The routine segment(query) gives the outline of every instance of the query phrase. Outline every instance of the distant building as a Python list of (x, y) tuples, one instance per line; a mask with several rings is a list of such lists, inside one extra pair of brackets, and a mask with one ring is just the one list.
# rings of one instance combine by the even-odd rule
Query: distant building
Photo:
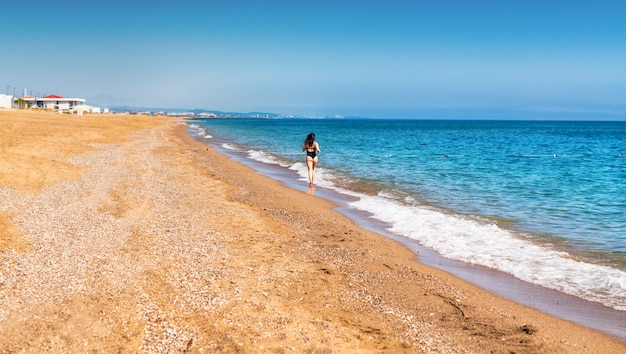
[(98, 107), (89, 106), (84, 104), (85, 99), (79, 98), (67, 98), (56, 95), (50, 95), (42, 97), (42, 98), (25, 95), (17, 100), (17, 108), (39, 108), (59, 111), (61, 113), (76, 113), (81, 115), (85, 112), (92, 113), (101, 113), (101, 109)]
[(27, 108), (36, 107), (36, 98), (32, 96), (25, 95), (17, 99), (17, 108), (23, 109)]
[(82, 115), (84, 112), (97, 114), (101, 113), (101, 108), (87, 105), (77, 105), (79, 106), (75, 106), (72, 112), (76, 112), (77, 114)]
[(2, 94), (0, 94), (0, 108), (12, 108), (13, 106), (12, 101), (13, 103), (13, 96)]
[(78, 106), (82, 106), (86, 99), (76, 98), (65, 98), (61, 96), (55, 95), (49, 95), (42, 98), (35, 98), (35, 102), (34, 106), (40, 108), (56, 110), (67, 112), (72, 111)]

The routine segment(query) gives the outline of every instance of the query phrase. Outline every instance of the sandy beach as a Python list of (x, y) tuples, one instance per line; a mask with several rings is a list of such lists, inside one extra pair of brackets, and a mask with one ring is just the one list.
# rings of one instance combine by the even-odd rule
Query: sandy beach
[(89, 352), (154, 353), (158, 352), (327, 353), (625, 353), (626, 344), (602, 333), (554, 317), (501, 298), (446, 273), (418, 263), (413, 253), (398, 242), (360, 228), (333, 208), (331, 202), (282, 185), (234, 161), (186, 135), (186, 125), (173, 118), (123, 115), (92, 115), (78, 116), (34, 111), (0, 110), (0, 352)]

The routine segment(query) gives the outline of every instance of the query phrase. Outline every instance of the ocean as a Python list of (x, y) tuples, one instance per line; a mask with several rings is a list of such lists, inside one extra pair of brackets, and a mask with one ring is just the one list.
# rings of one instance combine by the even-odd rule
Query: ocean
[(315, 131), (321, 151), (316, 180), (316, 189), (329, 190), (347, 196), (345, 208), (360, 212), (382, 225), (391, 234), (414, 241), (444, 258), (498, 270), (526, 282), (597, 303), (619, 311), (626, 311), (626, 155), (626, 122), (456, 120), (348, 119), (216, 119), (199, 119), (190, 124), (190, 134), (225, 153), (293, 175), (293, 182), (308, 187), (304, 154), (301, 149), (305, 135)]

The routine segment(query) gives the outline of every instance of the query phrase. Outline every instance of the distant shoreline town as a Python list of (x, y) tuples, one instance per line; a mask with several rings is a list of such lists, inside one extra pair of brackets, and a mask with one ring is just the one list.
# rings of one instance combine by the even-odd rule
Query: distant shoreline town
[(15, 109), (39, 109), (43, 110), (56, 111), (63, 114), (76, 114), (80, 115), (87, 114), (136, 114), (158, 116), (167, 116), (191, 118), (252, 118), (265, 119), (288, 118), (345, 118), (342, 116), (311, 116), (291, 115), (263, 112), (250, 112), (246, 113), (232, 112), (225, 112), (201, 109), (191, 109), (193, 110), (173, 108), (169, 109), (161, 108), (152, 108), (124, 106), (105, 108), (98, 107), (85, 104), (86, 99), (80, 98), (69, 98), (54, 94), (39, 97), (27, 94), (25, 89), (23, 94), (20, 98), (13, 95), (4, 94), (0, 94), (0, 109), (4, 108)]

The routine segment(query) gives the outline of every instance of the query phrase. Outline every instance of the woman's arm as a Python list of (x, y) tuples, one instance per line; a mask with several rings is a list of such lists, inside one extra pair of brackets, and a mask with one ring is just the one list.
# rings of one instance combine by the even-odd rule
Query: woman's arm
[(315, 143), (315, 147), (317, 151), (317, 153), (321, 153), (321, 151), (319, 147), (319, 145), (316, 141)]

